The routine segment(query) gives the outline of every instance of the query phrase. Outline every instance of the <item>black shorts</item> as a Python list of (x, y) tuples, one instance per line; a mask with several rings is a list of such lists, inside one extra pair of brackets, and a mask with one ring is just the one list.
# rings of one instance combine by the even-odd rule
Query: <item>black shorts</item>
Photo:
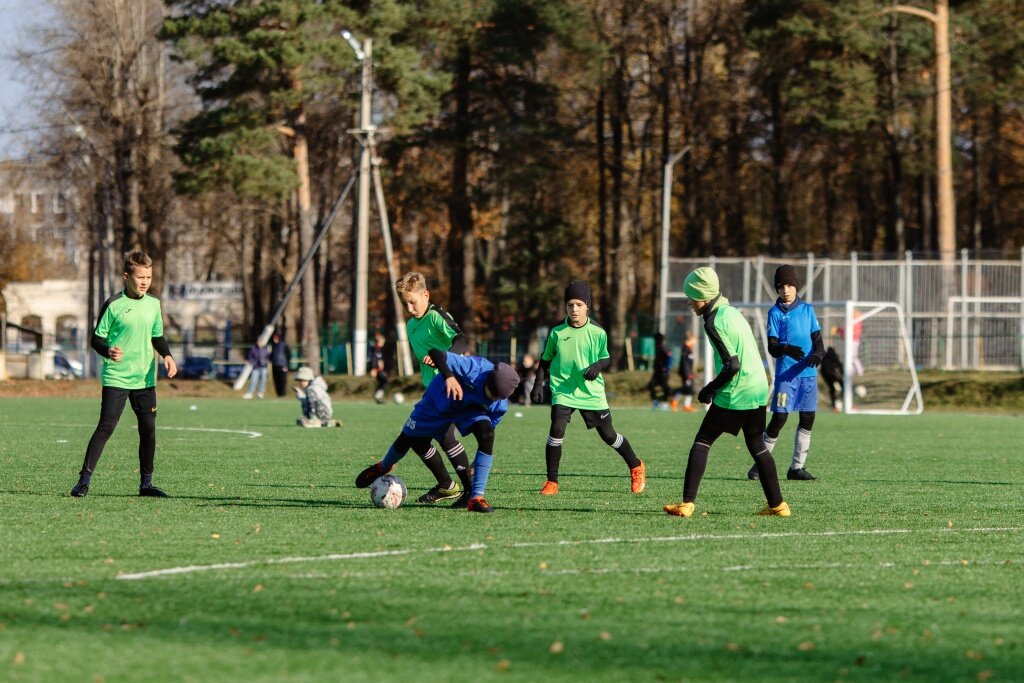
[[(612, 422), (610, 408), (600, 410), (578, 409), (580, 414), (584, 421), (587, 429), (593, 429)], [(563, 422), (570, 423), (573, 412), (577, 409), (561, 405), (552, 405), (551, 412), (551, 417), (552, 423), (557, 419), (565, 420)]]
[(721, 433), (728, 433), (734, 436), (738, 434), (741, 429), (746, 432), (757, 429), (763, 432), (765, 428), (767, 408), (766, 406), (745, 410), (726, 409), (713, 404), (703, 419), (700, 431), (709, 431)]

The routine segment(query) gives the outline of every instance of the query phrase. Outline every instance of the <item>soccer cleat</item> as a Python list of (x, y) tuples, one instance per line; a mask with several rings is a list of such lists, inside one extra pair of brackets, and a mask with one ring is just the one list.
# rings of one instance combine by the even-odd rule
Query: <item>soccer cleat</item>
[(787, 480), (815, 480), (818, 479), (802, 468), (798, 469), (790, 468), (787, 472)]
[(772, 516), (789, 517), (791, 514), (791, 510), (787, 503), (784, 501), (775, 507), (767, 506), (756, 514), (760, 516)]
[(688, 518), (692, 516), (695, 510), (695, 502), (681, 502), (678, 504), (670, 504), (663, 507), (664, 512), (668, 514)]
[(139, 491), (139, 496), (144, 497), (161, 497), (159, 498), (170, 497), (164, 491), (152, 485), (140, 486)]
[(559, 483), (549, 480), (545, 482), (540, 491), (540, 495), (544, 495), (548, 496), (557, 494), (559, 490)]
[(695, 407), (691, 405), (687, 405), (682, 408), (684, 412), (692, 413), (696, 411)]
[(748, 470), (747, 474), (747, 478), (751, 480), (759, 480), (759, 473), (755, 464)]
[(467, 510), (472, 512), (487, 513), (493, 512), (493, 509), (482, 496), (474, 496), (469, 499), (467, 503)]
[(466, 490), (454, 502), (451, 507), (454, 509), (463, 509), (467, 508), (468, 503), (472, 495), (471, 491)]
[(75, 497), (83, 497), (87, 495), (89, 490), (89, 485), (85, 483), (79, 482), (74, 486), (70, 492), (70, 496)]
[(449, 487), (444, 487), (437, 485), (418, 498), (418, 502), (427, 504), (459, 498), (462, 491), (461, 485), (453, 481)]
[(358, 488), (367, 488), (378, 478), (393, 471), (394, 466), (385, 471), (379, 461), (363, 470), (357, 477), (354, 484)]
[(641, 461), (639, 465), (630, 469), (631, 483), (631, 493), (638, 494), (644, 491), (646, 485), (645, 464)]

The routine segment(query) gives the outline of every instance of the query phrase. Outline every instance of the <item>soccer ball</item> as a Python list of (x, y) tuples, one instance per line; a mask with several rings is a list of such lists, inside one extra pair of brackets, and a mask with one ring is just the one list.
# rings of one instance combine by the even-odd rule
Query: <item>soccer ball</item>
[(867, 392), (866, 388), (862, 385), (857, 385), (854, 390), (854, 393), (860, 398), (866, 398)]
[(393, 403), (400, 405), (405, 403), (405, 395), (401, 392), (395, 392), (392, 397)]
[(405, 484), (400, 478), (390, 475), (384, 475), (373, 481), (370, 487), (371, 500), (377, 508), (395, 509), (402, 505), (407, 495), (407, 489)]

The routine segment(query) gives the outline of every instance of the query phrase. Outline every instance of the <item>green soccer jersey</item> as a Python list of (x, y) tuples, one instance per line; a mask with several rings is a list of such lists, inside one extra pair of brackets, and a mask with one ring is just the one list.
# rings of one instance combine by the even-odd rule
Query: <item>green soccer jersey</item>
[(162, 314), (159, 300), (147, 294), (139, 299), (133, 299), (123, 292), (110, 298), (105, 304), (94, 334), (105, 340), (108, 346), (121, 348), (124, 356), (117, 362), (105, 357), (103, 364), (102, 385), (127, 389), (142, 389), (156, 386), (156, 361), (152, 339), (163, 336)]
[(439, 305), (431, 304), (421, 319), (411, 318), (407, 321), (408, 337), (413, 353), (420, 365), (421, 376), (424, 387), (429, 385), (434, 376), (438, 373), (437, 369), (422, 362), (423, 358), (433, 349), (438, 349), (446, 351), (450, 349), (453, 341), (462, 332), (451, 316)]
[(765, 370), (751, 327), (740, 311), (727, 304), (717, 306), (704, 316), (704, 327), (714, 351), (714, 367), (716, 376), (721, 372), (724, 362), (733, 356), (738, 356), (741, 368), (735, 377), (715, 394), (714, 404), (722, 408), (738, 410), (747, 410), (767, 405), (769, 393), (769, 387)]
[(556, 326), (550, 331), (541, 359), (550, 362), (549, 379), (553, 405), (562, 405), (570, 408), (590, 410), (603, 410), (608, 408), (603, 374), (591, 381), (584, 380), (583, 372), (596, 361), (608, 358), (607, 335), (601, 326), (589, 319), (582, 327), (574, 328), (566, 321)]

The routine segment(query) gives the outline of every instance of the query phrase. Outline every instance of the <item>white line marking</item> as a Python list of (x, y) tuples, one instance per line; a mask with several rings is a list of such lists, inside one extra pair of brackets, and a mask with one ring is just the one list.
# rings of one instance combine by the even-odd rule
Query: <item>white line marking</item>
[[(943, 528), (930, 530), (884, 529), (849, 531), (800, 532), (786, 532), (755, 534), (689, 535), (680, 536), (625, 538), (613, 538), (516, 543), (495, 547), (512, 549), (536, 547), (558, 547), (609, 544), (738, 540), (766, 540), (798, 536), (807, 537), (823, 537), (885, 535), (921, 533), (990, 533), (1023, 531), (1024, 527), (961, 528)], [(414, 549), (413, 548), (367, 552), (341, 553), (316, 556), (301, 556), (205, 565), (194, 565), (132, 573), (118, 574), (115, 578), (119, 580), (137, 580), (217, 570), (240, 569), (259, 566), (356, 559), (369, 559), (381, 557), (428, 553), (462, 552), (493, 549), (488, 544), (473, 544), (462, 547), (445, 546), (438, 548)], [(754, 568), (739, 565), (731, 570), (738, 571)]]
[[(176, 431), (183, 431), (206, 432), (238, 434), (245, 435), (251, 438), (259, 438), (263, 434), (257, 431), (213, 428), (166, 426), (158, 425), (156, 430), (163, 431), (171, 430)], [(72, 424), (66, 423), (54, 424), (56, 423), (38, 425), (33, 422), (33, 426), (68, 427), (95, 428), (95, 424)], [(25, 426), (23, 425), (13, 425), (16, 426)]]

